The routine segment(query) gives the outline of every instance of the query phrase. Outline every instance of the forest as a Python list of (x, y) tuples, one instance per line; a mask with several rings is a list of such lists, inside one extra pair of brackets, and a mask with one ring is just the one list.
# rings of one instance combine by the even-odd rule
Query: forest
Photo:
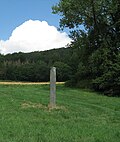
[(54, 49), (46, 51), (37, 52), (27, 53), (16, 53), (4, 55), (0, 55), (0, 80), (4, 80), (21, 81), (41, 82), (44, 82), (49, 81), (50, 68), (54, 66), (57, 68), (57, 81), (65, 81), (69, 80), (71, 75), (72, 75), (72, 63), (71, 61), (74, 55), (74, 51), (70, 48), (61, 48), (59, 49)]

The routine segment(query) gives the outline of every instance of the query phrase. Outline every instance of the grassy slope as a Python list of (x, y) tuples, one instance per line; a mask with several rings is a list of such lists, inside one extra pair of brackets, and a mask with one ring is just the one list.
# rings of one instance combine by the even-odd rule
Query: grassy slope
[(115, 98), (97, 95), (97, 94), (79, 90), (75, 89), (66, 88), (61, 85), (57, 85), (57, 102), (58, 106), (62, 106), (62, 109), (50, 110), (47, 109), (47, 105), (49, 101), (49, 85), (0, 85), (0, 142), (119, 142), (120, 138), (120, 98)]

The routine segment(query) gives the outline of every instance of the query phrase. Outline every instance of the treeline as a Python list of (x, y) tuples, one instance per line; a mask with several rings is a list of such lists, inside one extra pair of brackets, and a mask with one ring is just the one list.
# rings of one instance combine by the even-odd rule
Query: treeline
[(69, 80), (72, 74), (72, 66), (71, 62), (74, 55), (74, 51), (70, 48), (62, 48), (60, 49), (55, 49), (47, 51), (38, 52), (26, 53), (16, 53), (5, 55), (0, 55), (0, 80), (5, 80), (24, 81), (30, 81), (34, 82), (43, 81), (49, 81), (49, 75), (50, 69), (53, 65), (54, 66), (57, 68), (57, 81), (64, 81)]

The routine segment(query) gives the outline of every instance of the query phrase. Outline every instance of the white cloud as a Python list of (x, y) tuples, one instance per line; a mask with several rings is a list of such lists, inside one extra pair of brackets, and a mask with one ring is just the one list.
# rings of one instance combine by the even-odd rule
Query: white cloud
[(30, 20), (25, 22), (24, 23), (15, 29), (12, 33), (12, 34), (9, 39), (5, 41), (1, 40), (0, 43), (0, 52), (3, 54), (18, 52), (25, 52), (40, 51), (47, 50), (55, 48), (66, 47), (64, 46), (71, 42), (71, 40), (64, 31), (62, 34), (61, 32), (57, 31), (56, 27), (48, 25), (49, 24), (45, 21), (41, 21), (43, 22), (37, 20), (33, 21), (34, 20)]

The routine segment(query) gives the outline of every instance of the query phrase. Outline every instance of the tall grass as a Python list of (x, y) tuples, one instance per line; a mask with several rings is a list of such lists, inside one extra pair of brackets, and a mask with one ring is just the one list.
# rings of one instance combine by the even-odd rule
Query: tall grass
[(49, 100), (49, 85), (0, 85), (0, 142), (119, 142), (120, 138), (120, 99), (116, 98), (103, 96), (92, 92), (83, 91), (83, 90), (67, 88), (62, 85), (57, 85), (57, 105), (56, 109), (51, 110), (48, 108)]

